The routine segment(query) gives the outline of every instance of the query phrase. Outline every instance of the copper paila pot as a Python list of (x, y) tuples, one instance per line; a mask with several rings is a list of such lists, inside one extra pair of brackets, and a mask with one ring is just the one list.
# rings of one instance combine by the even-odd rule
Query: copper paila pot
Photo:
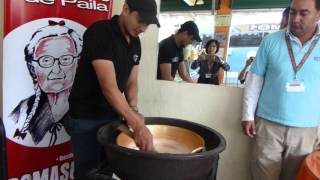
[[(183, 128), (174, 126), (166, 125), (147, 125), (148, 128), (153, 136), (153, 140), (155, 149), (157, 153), (183, 154), (194, 153), (203, 150), (205, 145), (204, 139), (196, 133), (190, 130)], [(136, 145), (133, 139), (125, 133), (122, 132), (117, 138), (116, 142), (120, 146), (132, 149), (140, 149)]]
[[(120, 134), (122, 133), (118, 128), (120, 124), (116, 122), (106, 125), (99, 129), (98, 136), (99, 143), (105, 147), (106, 156), (114, 173), (122, 180), (204, 180), (211, 173), (215, 174), (218, 160), (219, 158), (219, 153), (225, 149), (226, 143), (222, 135), (216, 131), (210, 128), (193, 122), (171, 118), (151, 117), (146, 117), (145, 122), (154, 134), (156, 147), (157, 145), (157, 139), (162, 139), (163, 137), (169, 141), (173, 140), (183, 144), (184, 148), (170, 147), (165, 143), (166, 150), (163, 152), (174, 151), (174, 153), (162, 153), (146, 152), (140, 151), (130, 148), (131, 139)], [(205, 151), (197, 153), (190, 153), (193, 149), (203, 145), (205, 146)], [(158, 147), (157, 151), (162, 151), (162, 149)]]

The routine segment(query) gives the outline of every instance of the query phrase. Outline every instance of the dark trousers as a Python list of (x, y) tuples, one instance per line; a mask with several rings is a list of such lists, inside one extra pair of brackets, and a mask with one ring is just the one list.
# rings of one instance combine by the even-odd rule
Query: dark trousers
[[(117, 118), (103, 119), (98, 120), (82, 119), (75, 119), (69, 116), (68, 115), (64, 121), (64, 124), (71, 138), (72, 151), (73, 151), (75, 167), (74, 168), (74, 176), (75, 180), (80, 180), (99, 179), (97, 178), (92, 178), (98, 171), (102, 169), (101, 165), (104, 164), (104, 167), (108, 166), (107, 164), (103, 146), (98, 143), (97, 138), (97, 133), (100, 127), (104, 125), (113, 121), (118, 120)], [(108, 175), (112, 175), (112, 171), (109, 171)]]

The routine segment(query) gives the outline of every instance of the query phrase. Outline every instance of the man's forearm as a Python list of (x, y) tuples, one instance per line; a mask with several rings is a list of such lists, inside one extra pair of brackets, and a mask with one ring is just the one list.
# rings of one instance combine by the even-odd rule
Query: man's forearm
[(130, 92), (130, 90), (126, 93), (125, 94), (126, 98), (130, 108), (136, 111), (138, 111), (137, 102), (138, 102), (137, 93), (137, 89), (135, 90), (131, 90)]
[(182, 77), (183, 80), (187, 82), (194, 83), (195, 81), (188, 75), (184, 75), (184, 77)]
[(196, 81), (192, 80), (192, 79), (187, 71), (186, 67), (184, 62), (180, 62), (178, 70), (180, 76), (183, 80), (187, 82), (193, 83)]
[(137, 107), (138, 95), (138, 65), (135, 65), (131, 72), (126, 86), (125, 95), (128, 103), (131, 108), (135, 108)]
[(140, 119), (136, 113), (131, 107), (130, 109), (130, 103), (129, 105), (126, 99), (117, 88), (111, 88), (104, 93), (105, 96), (110, 105), (113, 107), (116, 112), (126, 120), (129, 126), (135, 130), (137, 127), (144, 123), (144, 122), (140, 120)]
[(248, 72), (249, 65), (245, 65), (245, 66), (241, 71), (239, 74), (238, 79), (239, 80), (244, 80), (246, 76), (247, 70)]
[(124, 117), (128, 123), (134, 130), (144, 124), (143, 119), (144, 118), (139, 117), (139, 115), (130, 108), (128, 103), (125, 97), (119, 89), (118, 85), (117, 84), (114, 66), (112, 61), (102, 60), (98, 59), (93, 61), (92, 64), (96, 72), (100, 86), (104, 96), (109, 104), (112, 106), (113, 110), (117, 112), (120, 116)]
[(126, 90), (125, 92), (125, 96), (130, 107), (136, 107), (137, 105), (138, 98), (137, 97), (138, 93), (138, 89), (137, 85), (128, 85)]
[(159, 71), (160, 69), (160, 79), (163, 80), (173, 81), (174, 79), (171, 75), (171, 66), (173, 66), (169, 63), (163, 63), (158, 66), (160, 66)]
[(161, 80), (174, 81), (174, 80), (171, 75), (169, 76), (161, 76)]
[(137, 101), (138, 97), (137, 99), (137, 94), (133, 93), (135, 94), (132, 93), (131, 95), (129, 92), (128, 96), (126, 93), (126, 98), (129, 105), (132, 109), (136, 109), (137, 108), (137, 104), (138, 100)]

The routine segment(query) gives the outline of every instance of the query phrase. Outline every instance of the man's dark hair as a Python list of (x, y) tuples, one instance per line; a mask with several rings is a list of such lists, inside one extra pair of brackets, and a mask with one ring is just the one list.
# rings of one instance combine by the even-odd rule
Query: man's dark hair
[[(184, 23), (183, 23), (179, 29), (177, 33), (180, 34), (178, 33), (187, 32), (188, 34), (189, 35), (194, 35), (197, 28), (196, 24), (192, 21), (188, 21)], [(197, 31), (196, 33), (198, 33)]]
[(179, 30), (178, 28), (177, 34), (184, 33), (182, 32), (187, 32), (189, 36), (190, 35), (193, 35), (193, 33), (189, 30), (184, 29), (180, 28)]
[(207, 53), (208, 53), (208, 49), (211, 43), (215, 43), (217, 48), (216, 49), (215, 53), (217, 53), (218, 52), (220, 47), (220, 43), (215, 39), (212, 39), (208, 41), (205, 46), (206, 52)]
[(288, 6), (282, 13), (283, 18), (284, 17), (287, 17), (288, 19), (290, 11), (290, 6)]
[(135, 9), (131, 6), (130, 7), (130, 3), (129, 5), (127, 1), (129, 0), (125, 0), (125, 3), (128, 5), (129, 9), (130, 14), (131, 13), (135, 11), (137, 10)]
[(201, 42), (202, 41), (199, 35), (199, 30), (195, 22), (193, 21), (188, 21), (181, 24), (180, 28), (177, 33), (178, 34), (183, 32), (187, 32), (189, 34), (187, 35), (192, 35), (194, 40), (198, 42)]
[(315, 0), (316, 6), (316, 8), (319, 12), (320, 8), (320, 0)]

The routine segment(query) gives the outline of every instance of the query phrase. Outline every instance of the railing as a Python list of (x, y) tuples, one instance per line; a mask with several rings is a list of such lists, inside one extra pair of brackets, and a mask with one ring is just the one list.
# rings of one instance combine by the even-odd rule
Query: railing
[(239, 87), (243, 87), (243, 86), (238, 79), (238, 74), (239, 74), (238, 72), (228, 71), (226, 73), (225, 71), (224, 81), (224, 85), (229, 86)]

